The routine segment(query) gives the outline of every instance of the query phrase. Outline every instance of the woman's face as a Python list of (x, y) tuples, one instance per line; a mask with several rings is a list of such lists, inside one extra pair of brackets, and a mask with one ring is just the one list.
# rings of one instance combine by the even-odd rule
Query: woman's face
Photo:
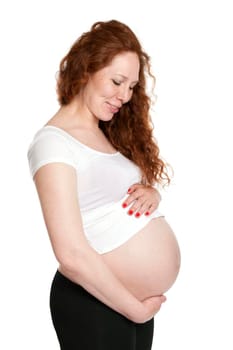
[(128, 102), (131, 98), (133, 93), (133, 89), (138, 82), (140, 65), (137, 54), (130, 52), (126, 52), (116, 56), (111, 62), (110, 64), (92, 75), (89, 79), (87, 84), (85, 87), (83, 96), (85, 105), (90, 113), (99, 120), (107, 121), (112, 119), (113, 115), (119, 111), (123, 104)]

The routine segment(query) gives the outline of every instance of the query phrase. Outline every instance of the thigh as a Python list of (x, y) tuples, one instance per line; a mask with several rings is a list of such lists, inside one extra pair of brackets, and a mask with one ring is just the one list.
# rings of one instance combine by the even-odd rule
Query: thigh
[(151, 350), (152, 346), (154, 329), (154, 318), (151, 319), (151, 320), (145, 323), (136, 325), (136, 346), (135, 350)]
[(50, 306), (53, 323), (62, 350), (135, 350), (136, 338), (136, 325), (95, 298), (81, 287), (69, 280), (58, 271), (54, 278), (51, 289), (50, 298)]

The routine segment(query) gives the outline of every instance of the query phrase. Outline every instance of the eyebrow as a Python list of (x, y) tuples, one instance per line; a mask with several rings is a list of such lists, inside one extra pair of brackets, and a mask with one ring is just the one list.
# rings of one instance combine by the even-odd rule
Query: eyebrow
[[(118, 74), (116, 75), (120, 76), (126, 80), (128, 80), (128, 78), (122, 74)], [(134, 81), (131, 83), (137, 83), (140, 81), (138, 80)]]

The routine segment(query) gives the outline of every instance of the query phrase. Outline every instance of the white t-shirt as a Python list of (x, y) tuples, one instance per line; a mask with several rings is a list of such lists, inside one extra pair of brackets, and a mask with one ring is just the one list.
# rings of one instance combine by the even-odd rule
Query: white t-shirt
[(77, 175), (77, 186), (78, 190), (77, 197), (80, 207), (83, 223), (84, 233), (90, 245), (100, 254), (113, 250), (125, 242), (141, 229), (153, 218), (163, 216), (157, 210), (149, 216), (142, 215), (141, 217), (136, 218), (127, 214), (127, 209), (122, 208), (122, 204), (127, 195), (128, 188), (133, 184), (141, 182), (141, 175), (140, 170), (134, 163), (118, 152), (112, 154), (100, 152), (85, 145), (60, 128), (53, 126), (44, 126), (35, 134), (34, 138), (29, 147), (28, 154), (29, 165), (32, 177), (39, 168), (46, 164), (57, 162), (65, 163), (75, 168)]

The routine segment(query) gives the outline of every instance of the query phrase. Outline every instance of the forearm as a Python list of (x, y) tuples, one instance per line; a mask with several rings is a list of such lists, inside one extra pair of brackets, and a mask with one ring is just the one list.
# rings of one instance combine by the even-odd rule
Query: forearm
[(143, 319), (147, 317), (145, 308), (142, 303), (131, 294), (115, 276), (104, 262), (100, 255), (91, 249), (87, 248), (80, 252), (74, 253), (72, 257), (69, 261), (69, 263), (61, 264), (61, 272), (74, 282), (81, 285), (84, 288), (91, 294), (108, 306), (128, 318), (135, 322), (143, 322)]

